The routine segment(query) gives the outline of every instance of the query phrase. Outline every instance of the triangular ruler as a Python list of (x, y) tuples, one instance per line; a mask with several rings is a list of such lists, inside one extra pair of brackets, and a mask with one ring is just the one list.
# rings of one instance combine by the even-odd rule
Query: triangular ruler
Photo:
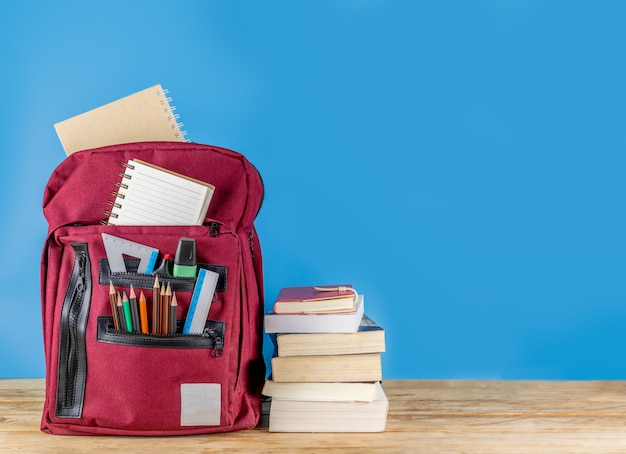
[(139, 258), (140, 262), (136, 273), (148, 274), (152, 273), (158, 256), (159, 250), (142, 244), (108, 234), (102, 232), (102, 237), (108, 260), (111, 273), (122, 273), (127, 272), (124, 260), (124, 256)]

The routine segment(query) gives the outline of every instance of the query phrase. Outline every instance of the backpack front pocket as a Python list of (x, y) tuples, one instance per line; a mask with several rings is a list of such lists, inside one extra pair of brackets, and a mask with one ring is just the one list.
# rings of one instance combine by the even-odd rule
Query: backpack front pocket
[[(238, 327), (231, 322), (237, 307), (238, 285), (228, 285), (235, 276), (229, 276), (228, 269), (237, 268), (237, 237), (228, 233), (217, 236), (211, 234), (212, 226), (150, 228), (86, 226), (69, 226), (58, 231), (53, 244), (61, 246), (63, 275), (68, 278), (57, 284), (66, 290), (56, 296), (62, 302), (56, 312), (59, 339), (56, 381), (56, 412), (49, 417), (52, 423), (72, 425), (73, 430), (89, 432), (97, 428), (97, 432), (154, 435), (222, 431), (233, 425), (236, 415), (229, 410), (238, 370), (233, 365), (240, 347), (229, 339), (238, 337)], [(198, 246), (198, 269), (212, 270), (219, 275), (216, 291), (212, 300), (211, 318), (204, 323), (204, 328), (192, 334), (182, 334), (197, 279), (193, 277), (185, 278), (163, 277), (163, 282), (174, 291), (178, 301), (173, 323), (167, 331), (152, 332), (153, 322), (148, 331), (139, 330), (136, 323), (131, 331), (114, 323), (109, 289), (114, 285), (122, 294), (134, 288), (138, 297), (143, 291), (149, 304), (148, 315), (152, 319), (152, 289), (156, 276), (135, 272), (133, 258), (127, 260), (128, 273), (110, 273), (100, 233), (105, 229), (120, 236), (155, 244), (162, 250), (172, 250), (180, 237), (195, 238)], [(219, 264), (209, 264), (216, 257), (220, 257)]]
[[(87, 377), (82, 421), (88, 424), (92, 421), (97, 421), (97, 426), (128, 431), (172, 431), (191, 426), (212, 426), (229, 425), (231, 422), (227, 411), (229, 382), (228, 368), (224, 356), (225, 346), (224, 342), (225, 324), (220, 322), (207, 321), (203, 335), (168, 334), (162, 335), (131, 333), (114, 329), (112, 317), (101, 315), (98, 319), (97, 342), (90, 344), (89, 357), (98, 357), (99, 361), (90, 362)], [(191, 400), (187, 395), (191, 384), (197, 392)]]

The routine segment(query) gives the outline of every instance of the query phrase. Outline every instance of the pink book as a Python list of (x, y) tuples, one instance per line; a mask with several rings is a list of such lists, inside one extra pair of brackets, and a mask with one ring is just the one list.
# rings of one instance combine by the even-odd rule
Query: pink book
[(353, 312), (356, 308), (356, 302), (359, 295), (354, 288), (349, 285), (306, 286), (290, 287), (286, 287), (280, 290), (279, 294), (274, 304), (274, 313), (281, 314), (344, 312)]

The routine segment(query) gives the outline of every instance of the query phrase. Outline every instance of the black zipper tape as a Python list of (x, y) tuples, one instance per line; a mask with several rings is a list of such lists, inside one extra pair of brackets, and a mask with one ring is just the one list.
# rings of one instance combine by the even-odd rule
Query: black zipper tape
[(86, 344), (85, 335), (90, 306), (92, 289), (91, 268), (87, 243), (71, 243), (74, 253), (74, 264), (63, 302), (60, 325), (56, 406), (56, 417), (81, 418), (82, 412), (87, 370)]
[[(131, 284), (136, 288), (149, 289), (153, 288), (155, 280), (155, 275), (147, 274), (141, 274), (136, 272), (140, 260), (133, 258), (125, 258), (127, 273), (114, 273), (110, 271), (108, 260), (102, 257), (99, 261), (99, 283), (103, 285), (109, 285), (110, 282), (115, 286), (130, 287)], [(159, 275), (159, 282), (164, 283), (169, 283), (173, 291), (184, 291), (191, 292), (194, 290), (196, 278), (177, 278)], [(198, 267), (213, 271), (219, 274), (216, 292), (225, 292), (227, 279), (227, 267), (223, 265), (217, 265), (205, 264), (199, 263)]]
[[(207, 320), (202, 334), (145, 334), (114, 329), (113, 320), (111, 316), (98, 316), (97, 341), (129, 346), (140, 347), (173, 348), (205, 348), (212, 349), (216, 352), (216, 356), (220, 356), (219, 352), (224, 349), (224, 339), (225, 323), (211, 320)], [(183, 320), (179, 320), (178, 328), (181, 329)]]

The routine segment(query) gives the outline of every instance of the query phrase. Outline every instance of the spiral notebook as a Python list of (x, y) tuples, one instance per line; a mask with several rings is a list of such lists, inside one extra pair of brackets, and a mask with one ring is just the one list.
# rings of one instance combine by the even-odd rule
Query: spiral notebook
[(126, 169), (122, 175), (122, 180), (116, 183), (118, 189), (112, 193), (116, 196), (114, 201), (109, 202), (111, 209), (104, 211), (108, 218), (103, 224), (116, 225), (201, 225), (204, 221), (215, 187), (208, 183), (188, 177), (138, 159), (132, 159), (122, 164)]
[(175, 141), (184, 142), (186, 133), (181, 129), (183, 125), (179, 121), (179, 115), (174, 113), (177, 107), (170, 105), (171, 99), (168, 95), (168, 90), (164, 89), (159, 84), (55, 124), (56, 131), (67, 155), (80, 150), (124, 143), (147, 141)]

